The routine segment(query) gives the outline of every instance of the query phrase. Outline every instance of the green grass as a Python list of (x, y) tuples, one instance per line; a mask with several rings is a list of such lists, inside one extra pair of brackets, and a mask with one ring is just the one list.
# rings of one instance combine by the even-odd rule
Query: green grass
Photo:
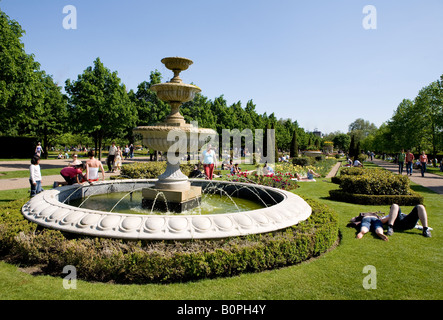
[[(294, 266), (253, 274), (245, 274), (234, 277), (164, 285), (153, 284), (139, 285), (119, 285), (104, 283), (91, 283), (78, 280), (76, 290), (67, 290), (63, 288), (63, 279), (41, 275), (33, 276), (19, 270), (17, 266), (0, 261), (0, 299), (101, 299), (105, 300), (118, 299), (159, 299), (164, 300), (213, 299), (217, 300), (260, 299), (268, 300), (281, 299), (364, 300), (368, 299), (401, 300), (415, 299), (422, 300), (439, 300), (443, 298), (442, 279), (443, 244), (441, 232), (443, 225), (443, 197), (417, 185), (411, 186), (414, 190), (424, 195), (430, 225), (433, 229), (432, 238), (424, 238), (418, 229), (395, 233), (386, 243), (370, 233), (360, 240), (355, 238), (356, 230), (345, 227), (349, 219), (363, 211), (376, 210), (388, 212), (390, 206), (366, 206), (349, 204), (328, 200), (328, 191), (339, 187), (331, 183), (329, 179), (318, 179), (317, 182), (304, 182), (294, 193), (314, 199), (326, 204), (335, 210), (339, 215), (341, 242), (337, 247), (319, 257)], [(375, 266), (377, 273), (377, 289), (368, 290), (363, 288), (363, 280), (366, 275), (362, 269), (368, 265)], [(26, 197), (28, 193), (21, 190), (0, 191), (0, 201)], [(404, 207), (403, 211), (408, 212), (412, 207)]]
[[(0, 179), (22, 178), (28, 178), (30, 174), (28, 170), (17, 170), (13, 171), (8, 171), (0, 172)], [(54, 168), (52, 169), (42, 169), (41, 171), (41, 175), (43, 176), (56, 175), (60, 174), (60, 172), (61, 168)]]

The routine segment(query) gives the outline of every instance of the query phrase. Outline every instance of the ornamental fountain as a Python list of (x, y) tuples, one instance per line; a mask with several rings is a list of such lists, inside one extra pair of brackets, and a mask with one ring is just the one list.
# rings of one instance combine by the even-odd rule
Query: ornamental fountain
[[(149, 208), (155, 205), (156, 209), (168, 209), (175, 212), (180, 212), (188, 210), (198, 206), (201, 198), (201, 187), (197, 186), (191, 186), (188, 177), (181, 172), (180, 167), (180, 161), (170, 161), (170, 157), (173, 155), (179, 160), (188, 151), (200, 149), (204, 143), (204, 140), (199, 139), (202, 135), (207, 136), (216, 135), (215, 131), (211, 129), (198, 128), (191, 124), (186, 123), (179, 110), (180, 106), (184, 103), (193, 100), (196, 94), (202, 91), (200, 88), (194, 85), (184, 83), (180, 77), (180, 72), (188, 69), (193, 62), (189, 59), (178, 57), (168, 57), (161, 60), (166, 68), (173, 71), (174, 76), (169, 82), (153, 85), (150, 89), (156, 92), (159, 99), (168, 103), (171, 107), (171, 111), (164, 123), (159, 123), (154, 126), (141, 126), (134, 129), (134, 133), (138, 133), (142, 135), (144, 145), (167, 154), (167, 167), (164, 173), (159, 176), (154, 188), (145, 188), (143, 191), (143, 206)], [(181, 140), (178, 146), (175, 140), (167, 137), (186, 136), (186, 138)], [(177, 150), (181, 150), (182, 154), (175, 154)], [(171, 152), (170, 150), (175, 147), (178, 147)]]
[[(287, 228), (307, 219), (311, 215), (312, 209), (301, 197), (285, 190), (248, 183), (196, 179), (190, 179), (181, 172), (178, 159), (190, 149), (197, 151), (205, 144), (206, 139), (202, 138), (215, 134), (215, 130), (200, 128), (186, 123), (179, 110), (182, 103), (192, 100), (201, 89), (196, 86), (183, 83), (179, 76), (180, 72), (185, 70), (192, 64), (191, 60), (183, 58), (166, 58), (161, 61), (175, 74), (169, 82), (151, 86), (161, 100), (168, 102), (171, 106), (171, 112), (164, 122), (151, 126), (142, 126), (135, 128), (134, 132), (142, 134), (144, 144), (158, 151), (168, 152), (168, 162), (165, 172), (156, 179), (131, 179), (97, 182), (92, 185), (74, 185), (58, 187), (38, 194), (29, 200), (22, 208), (22, 213), (25, 218), (43, 227), (86, 236), (138, 240), (179, 240), (223, 238), (270, 232)], [(200, 208), (202, 196), (212, 192), (218, 193), (222, 202), (230, 202), (233, 198), (250, 200), (262, 205), (239, 210), (237, 205), (219, 213), (199, 214), (190, 214), (189, 209), (195, 207)], [(143, 207), (152, 209), (135, 213), (118, 209), (117, 204), (141, 190)], [(94, 196), (114, 195), (120, 192), (123, 194), (111, 209), (88, 208), (82, 204), (89, 202), (94, 203)], [(172, 137), (183, 137), (178, 142), (179, 154), (169, 152), (176, 142)], [(182, 212), (177, 214), (166, 213), (161, 203), (171, 211)], [(161, 214), (154, 214), (152, 210), (157, 205)], [(71, 200), (80, 201), (80, 205), (70, 204)]]

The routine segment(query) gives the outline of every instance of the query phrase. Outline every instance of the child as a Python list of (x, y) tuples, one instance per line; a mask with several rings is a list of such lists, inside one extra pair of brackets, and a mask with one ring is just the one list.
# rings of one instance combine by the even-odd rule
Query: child
[(33, 197), (37, 194), (43, 191), (41, 184), (41, 172), (39, 163), (40, 159), (38, 156), (34, 156), (31, 160), (30, 171), (30, 177), (29, 179), (31, 186), (30, 196)]

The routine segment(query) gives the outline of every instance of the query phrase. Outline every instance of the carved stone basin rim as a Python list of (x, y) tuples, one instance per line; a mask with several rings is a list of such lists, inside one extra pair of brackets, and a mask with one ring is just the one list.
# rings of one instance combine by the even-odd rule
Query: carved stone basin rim
[[(296, 224), (308, 218), (312, 211), (310, 206), (300, 197), (290, 192), (270, 187), (260, 186), (261, 192), (275, 199), (279, 199), (276, 204), (260, 209), (241, 212), (229, 212), (222, 214), (194, 215), (146, 215), (99, 211), (75, 207), (61, 202), (76, 193), (81, 197), (89, 188), (96, 187), (102, 193), (110, 192), (131, 191), (146, 185), (150, 186), (154, 184), (157, 179), (135, 179), (117, 182), (111, 181), (99, 182), (93, 186), (66, 186), (44, 191), (29, 200), (22, 208), (22, 213), (25, 218), (42, 226), (66, 232), (97, 237), (103, 237), (140, 240), (183, 240), (221, 238), (269, 232), (286, 228)], [(252, 184), (217, 181), (221, 186), (246, 190)], [(192, 184), (204, 186), (214, 182), (197, 179), (190, 179)]]

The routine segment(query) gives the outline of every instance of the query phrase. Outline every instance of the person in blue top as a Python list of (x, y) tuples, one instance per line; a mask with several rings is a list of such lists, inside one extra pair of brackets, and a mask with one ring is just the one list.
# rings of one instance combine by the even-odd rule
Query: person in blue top
[(273, 175), (274, 173), (274, 169), (273, 171), (272, 166), (271, 168), (267, 162), (266, 162), (263, 168), (263, 174), (266, 175)]
[(203, 164), (204, 170), (206, 177), (206, 179), (212, 180), (213, 176), (214, 167), (216, 167), (217, 163), (216, 154), (214, 150), (213, 149), (211, 144), (208, 144), (207, 149), (203, 151), (202, 155), (203, 157)]
[(43, 150), (43, 149), (40, 142), (38, 142), (38, 143), (35, 150), (35, 156), (40, 158), (42, 153), (44, 153)]

